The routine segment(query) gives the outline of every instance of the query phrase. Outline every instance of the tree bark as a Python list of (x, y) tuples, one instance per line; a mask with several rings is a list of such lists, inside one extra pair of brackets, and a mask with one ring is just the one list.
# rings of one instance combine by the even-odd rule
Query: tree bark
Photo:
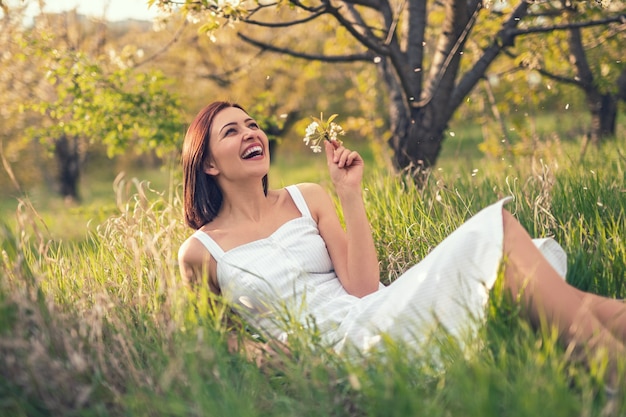
[(617, 80), (617, 99), (626, 102), (626, 68), (624, 68), (621, 73)]
[(390, 96), (390, 112), (391, 136), (389, 144), (393, 150), (393, 163), (395, 168), (410, 175), (421, 185), (431, 167), (435, 165), (441, 151), (449, 121), (466, 96), (484, 75), (485, 71), (505, 47), (512, 45), (516, 35), (514, 31), (527, 12), (528, 5), (527, 1), (521, 1), (504, 23), (496, 38), (470, 70), (464, 73), (457, 81), (464, 44), (472, 29), (476, 15), (480, 9), (480, 2), (467, 2), (467, 0), (448, 0), (444, 2), (446, 14), (440, 38), (437, 45), (437, 51), (420, 97), (415, 97), (401, 87), (406, 84), (396, 80), (404, 74), (396, 69), (394, 77), (391, 73), (391, 68), (384, 72), (383, 79), (387, 85)]
[(63, 135), (55, 141), (55, 146), (54, 151), (57, 164), (57, 168), (59, 192), (68, 202), (75, 202), (80, 200), (78, 192), (78, 185), (80, 177), (81, 158), (80, 151), (79, 140), (74, 137), (70, 137)]
[(428, 171), (435, 163), (440, 153), (444, 137), (443, 133), (447, 127), (447, 122), (443, 123), (435, 116), (438, 112), (433, 104), (429, 104), (423, 107), (410, 109), (409, 117), (398, 117), (393, 124), (393, 133), (389, 143), (394, 151), (392, 161), (395, 168), (399, 171), (407, 173), (415, 179), (418, 184), (422, 183)]
[(599, 139), (598, 143), (605, 139), (610, 138), (615, 136), (616, 130), (617, 106), (617, 100), (615, 96), (609, 93), (601, 95), (599, 117), (599, 126), (597, 130)]
[(610, 93), (602, 93), (596, 84), (593, 73), (590, 68), (582, 41), (580, 29), (574, 28), (569, 30), (568, 35), (568, 39), (570, 50), (570, 60), (575, 67), (580, 84), (584, 92), (591, 116), (591, 123), (589, 133), (589, 142), (595, 145), (599, 145), (604, 139), (615, 135), (617, 110), (617, 96)]

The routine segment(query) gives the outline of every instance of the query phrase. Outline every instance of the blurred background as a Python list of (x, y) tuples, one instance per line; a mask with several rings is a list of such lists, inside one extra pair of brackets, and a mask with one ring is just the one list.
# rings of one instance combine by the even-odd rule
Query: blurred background
[[(21, 198), (27, 196), (55, 231), (70, 238), (83, 235), (88, 221), (104, 218), (115, 207), (112, 183), (118, 175), (148, 181), (157, 189), (167, 189), (178, 177), (178, 153), (187, 124), (205, 104), (218, 99), (237, 101), (259, 120), (272, 139), (275, 172), (271, 179), (274, 186), (301, 181), (324, 181), (323, 157), (313, 154), (301, 141), (311, 116), (339, 114), (337, 121), (347, 132), (346, 143), (362, 152), (372, 168), (409, 174), (418, 184), (433, 170), (471, 174), (488, 160), (506, 167), (525, 162), (522, 157), (561, 153), (564, 142), (582, 162), (587, 149), (607, 142), (624, 144), (626, 82), (624, 2), (522, 2), (508, 1), (424, 3), (418, 11), (402, 0), (386, 3), (384, 9), (349, 1), (339, 9), (283, 3), (132, 1), (67, 1), (1, 0), (0, 141), (4, 168), (0, 174), (0, 215), (10, 222)], [(463, 3), (461, 11), (449, 7)]]

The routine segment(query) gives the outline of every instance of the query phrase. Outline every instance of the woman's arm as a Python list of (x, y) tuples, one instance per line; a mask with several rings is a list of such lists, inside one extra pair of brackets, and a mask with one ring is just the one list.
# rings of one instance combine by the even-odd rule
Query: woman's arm
[(327, 161), (331, 177), (341, 204), (345, 221), (346, 230), (344, 231), (337, 216), (333, 202), (321, 186), (310, 187), (309, 193), (313, 194), (309, 199), (315, 208), (315, 215), (321, 235), (325, 242), (336, 272), (342, 284), (348, 293), (361, 297), (376, 291), (380, 284), (379, 266), (375, 247), (362, 196), (361, 184), (363, 169), (363, 161), (358, 153), (347, 149), (335, 142), (333, 143), (325, 142)]
[(180, 247), (178, 253), (179, 269), (182, 277), (186, 285), (193, 287), (201, 283), (204, 277), (208, 277), (209, 289), (216, 294), (221, 293), (216, 278), (216, 267), (215, 262), (210, 254), (202, 244), (195, 237), (189, 237)]
[[(178, 253), (179, 267), (181, 275), (187, 285), (192, 288), (203, 282), (203, 277), (208, 276), (208, 282), (210, 291), (217, 295), (221, 292), (216, 277), (216, 264), (211, 255), (197, 239), (190, 237), (180, 247)], [(243, 352), (249, 361), (253, 362), (260, 366), (278, 357), (280, 351), (284, 354), (288, 354), (287, 346), (279, 342), (265, 343), (255, 341), (243, 333), (243, 329), (237, 327), (237, 321), (228, 320), (230, 325), (236, 326), (227, 334), (227, 340), (228, 350), (232, 353), (239, 351)]]

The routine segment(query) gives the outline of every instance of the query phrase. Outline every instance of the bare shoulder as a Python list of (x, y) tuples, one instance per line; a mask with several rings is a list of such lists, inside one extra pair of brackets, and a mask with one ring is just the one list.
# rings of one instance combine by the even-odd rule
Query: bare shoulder
[(193, 285), (199, 282), (204, 274), (208, 272), (210, 290), (219, 295), (219, 286), (216, 279), (215, 262), (211, 255), (201, 242), (192, 235), (183, 242), (179, 248), (178, 255), (179, 267), (181, 275), (186, 282)]
[(318, 220), (320, 215), (324, 213), (329, 210), (335, 211), (334, 204), (327, 190), (317, 183), (301, 183), (296, 185), (301, 192), (313, 217)]
[(200, 241), (193, 236), (190, 236), (183, 242), (179, 248), (178, 252), (178, 256), (179, 262), (183, 263), (189, 266), (200, 266), (210, 258), (210, 254), (208, 252), (204, 247)]
[(319, 184), (315, 183), (301, 183), (296, 185), (301, 192), (307, 203), (313, 203), (317, 201), (324, 200), (330, 201), (330, 196), (327, 190)]

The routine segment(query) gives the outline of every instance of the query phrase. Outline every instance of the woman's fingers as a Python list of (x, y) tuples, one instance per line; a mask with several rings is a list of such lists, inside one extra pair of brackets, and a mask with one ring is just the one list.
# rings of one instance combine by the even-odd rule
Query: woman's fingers
[(330, 142), (326, 141), (325, 146), (328, 168), (333, 182), (335, 186), (340, 185), (344, 186), (349, 185), (360, 185), (362, 177), (364, 162), (358, 152), (347, 149), (337, 141)]
[(346, 160), (346, 165), (349, 166), (353, 165), (354, 162), (360, 160), (360, 155), (355, 151), (351, 151), (348, 156)]
[(334, 160), (340, 168), (344, 166), (347, 159), (348, 154), (348, 150), (342, 147), (335, 150), (335, 156)]
[[(354, 161), (360, 159), (358, 152), (349, 150), (342, 145), (337, 141), (331, 141), (329, 145), (326, 150), (332, 152), (332, 162), (336, 164), (339, 168), (348, 167), (352, 165)], [(329, 152), (327, 152), (327, 156), (329, 156)]]
[[(338, 141), (324, 141), (325, 148), (327, 159), (328, 164), (337, 164), (341, 167), (339, 164), (342, 158), (342, 154), (347, 149), (341, 145)], [(344, 161), (345, 163), (345, 158)]]
[(335, 162), (334, 157), (335, 159), (335, 151), (336, 147), (334, 143), (329, 141), (324, 141), (324, 147), (326, 155), (327, 163), (330, 166), (331, 163)]
[(350, 167), (356, 162), (361, 160), (360, 156), (358, 152), (349, 150), (344, 148), (341, 153), (337, 157), (336, 161), (339, 168)]

